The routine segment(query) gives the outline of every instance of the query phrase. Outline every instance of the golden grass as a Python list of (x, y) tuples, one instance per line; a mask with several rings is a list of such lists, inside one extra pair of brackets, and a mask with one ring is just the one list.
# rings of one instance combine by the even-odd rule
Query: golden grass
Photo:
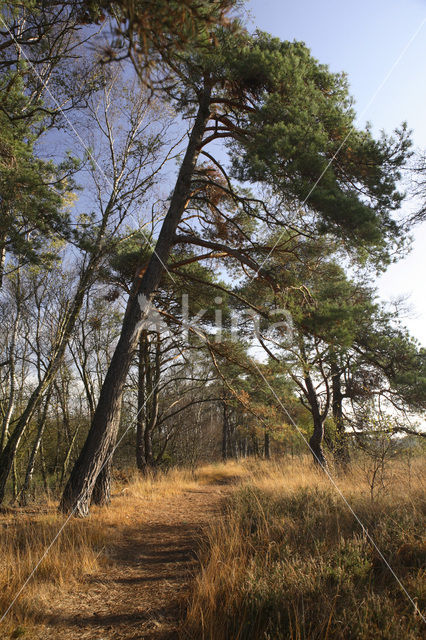
[(253, 474), (253, 466), (248, 462), (239, 462), (231, 460), (225, 463), (219, 463), (201, 466), (201, 467), (194, 471), (194, 477), (198, 485), (225, 484), (238, 483), (251, 478)]
[[(353, 516), (324, 473), (317, 471), (307, 458), (245, 465), (246, 482), (231, 498), (224, 518), (210, 526), (202, 558), (201, 572), (196, 578), (182, 637), (198, 640), (369, 640), (376, 638), (391, 640), (417, 640), (422, 634), (420, 617)], [(421, 610), (425, 603), (424, 562), (425, 558), (423, 478), (424, 459), (411, 460), (409, 470), (406, 461), (396, 460), (389, 463), (373, 493), (370, 484), (371, 478), (366, 461), (360, 458), (347, 474), (334, 477), (337, 484)]]
[[(149, 519), (151, 504), (172, 496), (176, 496), (187, 490), (196, 488), (200, 484), (209, 484), (232, 477), (243, 476), (246, 472), (237, 465), (219, 465), (203, 466), (195, 471), (173, 469), (168, 472), (145, 477), (133, 470), (120, 473), (114, 482), (112, 504), (107, 508), (92, 507), (90, 516), (83, 520), (71, 518), (41, 563), (0, 626), (0, 635), (14, 633), (18, 636), (20, 631), (41, 620), (52, 595), (64, 594), (74, 588), (84, 589), (84, 583), (87, 576), (103, 569), (109, 561), (108, 547), (119, 540), (129, 525)], [(0, 617), (3, 615), (66, 520), (56, 511), (57, 503), (44, 497), (42, 506), (33, 505), (30, 509), (13, 509), (0, 516)]]
[[(34, 576), (28, 583), (2, 624), (5, 633), (16, 629), (16, 625), (25, 625), (40, 619), (40, 612), (44, 611), (51, 596), (59, 590), (65, 591), (70, 588), (85, 575), (92, 573), (98, 568), (98, 557), (105, 543), (105, 534), (99, 520), (79, 521), (72, 518), (39, 566)], [(2, 517), (0, 521), (0, 542), (1, 548), (0, 571), (0, 611), (4, 614), (56, 535), (65, 519), (53, 512), (41, 515), (16, 514), (12, 520), (10, 515)]]
[[(65, 598), (70, 589), (85, 590), (87, 575), (108, 570), (108, 549), (137, 522), (149, 521), (152, 504), (201, 486), (230, 483), (240, 485), (230, 499), (229, 510), (209, 529), (200, 573), (196, 579), (184, 631), (186, 636), (198, 640), (238, 640), (334, 638), (371, 640), (360, 621), (356, 622), (361, 630), (356, 636), (347, 627), (354, 623), (340, 607), (345, 602), (347, 611), (363, 611), (372, 632), (380, 625), (381, 638), (415, 640), (412, 611), (374, 553), (351, 515), (323, 473), (317, 471), (307, 457), (268, 462), (253, 461), (206, 465), (195, 470), (171, 470), (166, 474), (143, 478), (133, 470), (121, 474), (114, 482), (112, 505), (107, 508), (93, 508), (90, 517), (84, 520), (71, 519), (21, 594), (0, 628), (0, 637), (17, 637), (41, 620), (51, 598)], [(334, 476), (337, 483), (356, 511), (367, 522), (380, 546), (400, 574), (407, 589), (421, 602), (422, 573), (418, 563), (421, 543), (418, 527), (421, 507), (422, 459), (409, 462), (394, 461), (388, 466), (372, 494), (365, 460), (354, 463), (349, 474)], [(56, 513), (56, 502), (50, 501), (45, 505), (27, 510), (15, 510), (0, 516), (0, 616), (5, 611), (63, 524), (64, 517)], [(335, 620), (343, 620), (346, 626), (342, 636), (335, 629)], [(286, 625), (281, 636), (276, 616), (278, 610)], [(265, 619), (270, 619), (275, 626), (271, 632), (265, 629)], [(312, 604), (313, 593), (321, 606), (319, 612)], [(369, 603), (366, 610), (355, 586)], [(370, 618), (373, 612), (379, 621), (375, 628)], [(316, 626), (308, 619), (315, 614), (318, 619)], [(388, 632), (383, 620), (387, 617), (391, 622)], [(410, 622), (395, 622), (394, 609), (401, 620)]]

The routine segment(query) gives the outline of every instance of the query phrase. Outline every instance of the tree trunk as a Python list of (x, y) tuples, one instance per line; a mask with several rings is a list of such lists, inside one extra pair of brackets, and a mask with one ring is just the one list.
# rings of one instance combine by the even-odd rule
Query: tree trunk
[(18, 501), (21, 506), (26, 506), (27, 502), (27, 496), (31, 483), (35, 466), (35, 462), (40, 446), (46, 423), (50, 397), (50, 391), (47, 395), (44, 407), (38, 421), (38, 427), (36, 437), (31, 452), (27, 466), (24, 482), (19, 494)]
[(124, 385), (133, 355), (137, 347), (144, 319), (147, 317), (148, 309), (141, 309), (138, 293), (150, 302), (158, 286), (172, 247), (175, 233), (190, 196), (192, 178), (209, 115), (210, 101), (210, 90), (204, 90), (184, 158), (179, 172), (167, 215), (164, 220), (155, 248), (141, 281), (135, 278), (124, 316), (121, 334), (104, 381), (90, 429), (85, 443), (72, 471), (61, 500), (60, 509), (65, 512), (73, 511), (76, 515), (83, 516), (88, 514), (91, 497), (97, 476), (103, 464), (111, 443), (115, 441), (119, 425)]
[(5, 233), (0, 239), (0, 289), (2, 288), (4, 275), (4, 271), (6, 259), (6, 241), (7, 239)]
[(80, 425), (77, 426), (73, 435), (67, 451), (66, 455), (62, 464), (60, 483), (61, 487), (63, 484), (64, 478), (67, 472), (69, 463), (71, 458), (72, 451), (78, 435)]
[(328, 467), (325, 455), (322, 447), (323, 433), (323, 423), (318, 414), (313, 417), (314, 430), (312, 435), (309, 441), (309, 445), (314, 459), (315, 464), (317, 464), (324, 468)]
[(145, 461), (148, 468), (153, 469), (155, 465), (153, 453), (152, 436), (158, 420), (159, 404), (159, 398), (158, 387), (160, 379), (160, 368), (161, 346), (160, 334), (158, 332), (155, 344), (155, 358), (154, 367), (151, 366), (149, 348), (149, 342), (147, 345), (145, 363), (146, 386), (147, 398), (147, 405), (149, 400), (149, 411), (146, 406), (146, 421), (144, 435), (144, 449)]
[(313, 433), (309, 441), (309, 445), (314, 459), (314, 462), (324, 468), (327, 468), (327, 461), (322, 446), (324, 431), (323, 418), (320, 411), (317, 395), (311, 378), (308, 373), (305, 377), (305, 383), (308, 394), (310, 407), (313, 420)]
[(0, 452), (2, 451), (7, 440), (10, 424), (15, 406), (16, 391), (15, 368), (15, 349), (21, 312), (20, 297), (20, 293), (18, 290), (17, 307), (16, 314), (13, 326), (11, 339), (9, 349), (9, 397), (2, 423), (0, 441)]
[(225, 402), (223, 404), (223, 415), (222, 438), (222, 459), (225, 463), (228, 458), (228, 438), (229, 430), (228, 423), (227, 406)]
[(237, 441), (236, 436), (235, 422), (231, 417), (231, 420), (228, 420), (229, 432), (228, 440), (228, 444), (230, 452), (232, 458), (238, 459)]
[(153, 453), (152, 435), (158, 421), (159, 403), (158, 385), (160, 378), (160, 373), (161, 342), (160, 335), (158, 332), (155, 344), (155, 359), (154, 366), (151, 365), (150, 346), (151, 342), (147, 332), (143, 331), (140, 338), (139, 345), (138, 384), (138, 411), (136, 441), (136, 457), (138, 469), (144, 474), (157, 465)]
[(252, 436), (253, 450), (253, 455), (257, 457), (259, 456), (259, 444), (258, 439), (255, 433), (253, 432)]
[(137, 467), (144, 475), (147, 471), (146, 466), (144, 439), (144, 434), (146, 421), (145, 412), (145, 345), (147, 341), (147, 332), (143, 330), (139, 341), (138, 364), (138, 391), (137, 414), (136, 443), (136, 461)]
[(52, 382), (61, 364), (66, 347), (70, 338), (82, 305), (84, 294), (87, 288), (90, 284), (95, 267), (97, 261), (92, 261), (82, 275), (72, 304), (69, 312), (66, 316), (63, 321), (61, 333), (55, 350), (50, 360), (43, 376), (34, 390), (29, 399), (26, 407), (17, 421), (15, 426), (3, 450), (0, 455), (0, 505), (4, 499), (5, 489), (6, 485), (20, 441), (46, 390)]
[(42, 440), (40, 443), (40, 464), (43, 483), (43, 486), (45, 494), (47, 495), (48, 491), (48, 486), (46, 470), (44, 455), (43, 446)]
[(111, 445), (111, 446), (103, 466), (97, 477), (93, 490), (91, 501), (91, 503), (100, 506), (105, 506), (110, 504), (111, 500), (111, 490), (112, 460), (114, 451), (115, 443)]
[(265, 429), (264, 438), (264, 455), (265, 459), (269, 460), (270, 458), (270, 436), (269, 432)]
[(247, 458), (248, 453), (247, 452), (248, 445), (248, 441), (247, 437), (244, 437), (243, 444), (243, 457), (246, 458)]
[(12, 503), (16, 501), (18, 493), (17, 473), (16, 468), (16, 459), (14, 456), (12, 463)]
[(341, 389), (341, 373), (338, 368), (337, 363), (333, 361), (331, 365), (332, 385), (332, 410), (333, 418), (336, 429), (336, 440), (333, 454), (336, 462), (344, 467), (350, 462), (349, 448), (344, 425), (343, 412), (343, 395)]

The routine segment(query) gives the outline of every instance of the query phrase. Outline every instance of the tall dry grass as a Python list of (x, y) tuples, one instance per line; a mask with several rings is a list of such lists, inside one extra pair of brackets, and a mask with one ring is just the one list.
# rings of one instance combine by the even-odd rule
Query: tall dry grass
[[(201, 571), (196, 579), (183, 635), (197, 640), (328, 639), (369, 640), (376, 637), (392, 640), (413, 640), (421, 637), (419, 618), (345, 506), (324, 475), (313, 469), (310, 458), (274, 463), (249, 462), (209, 465), (193, 471), (176, 470), (143, 479), (132, 470), (115, 479), (113, 500), (110, 508), (94, 508), (88, 520), (70, 520), (0, 627), (0, 637), (18, 637), (43, 618), (51, 598), (65, 597), (70, 589), (86, 589), (86, 576), (99, 571), (107, 572), (111, 560), (109, 550), (130, 527), (149, 519), (152, 504), (202, 485), (239, 483), (224, 514), (209, 531), (203, 554)], [(393, 461), (371, 492), (369, 470), (362, 459), (348, 474), (337, 477), (337, 482), (420, 607), (424, 601), (422, 528), (421, 461), (410, 461), (409, 471), (405, 463)], [(56, 503), (52, 501), (46, 505), (32, 505), (30, 510), (16, 510), (0, 515), (0, 609), (5, 611), (64, 522), (64, 518), (56, 513)]]
[[(18, 633), (17, 629), (22, 628), (29, 623), (39, 620), (42, 612), (46, 610), (50, 598), (59, 590), (65, 591), (73, 587), (83, 576), (91, 573), (97, 569), (99, 556), (105, 543), (105, 534), (99, 521), (84, 521), (71, 520), (39, 566), (34, 576), (27, 584), (0, 627), (0, 634), (11, 632)], [(0, 611), (3, 616), (61, 527), (64, 519), (53, 512), (40, 515), (19, 514), (13, 517), (3, 516), (0, 520), (0, 542), (1, 548), (0, 571)]]
[[(376, 637), (385, 640), (419, 640), (423, 635), (421, 618), (352, 514), (324, 474), (313, 469), (310, 459), (258, 464), (249, 468), (250, 479), (230, 498), (224, 517), (209, 530), (203, 554), (201, 571), (196, 579), (182, 636), (196, 640), (371, 640)], [(409, 474), (405, 461), (391, 461), (373, 493), (366, 460), (360, 459), (349, 473), (336, 478), (337, 484), (418, 607), (424, 610), (425, 600), (424, 563), (425, 559), (423, 471), (424, 459), (410, 461)]]
[[(72, 588), (84, 589), (87, 576), (98, 571), (107, 571), (110, 560), (109, 548), (124, 535), (128, 526), (148, 519), (152, 503), (180, 493), (201, 483), (210, 483), (218, 471), (218, 467), (209, 466), (194, 472), (183, 470), (170, 470), (167, 474), (159, 473), (154, 476), (142, 477), (134, 470), (122, 472), (115, 478), (112, 503), (108, 508), (92, 508), (89, 518), (82, 520), (71, 517), (0, 626), (0, 637), (17, 637), (43, 618), (52, 597), (65, 597)], [(41, 504), (32, 504), (29, 509), (11, 509), (0, 515), (0, 619), (8, 608), (65, 522), (65, 517), (57, 513), (57, 502), (46, 497)], [(232, 465), (222, 472), (223, 477), (232, 472)]]

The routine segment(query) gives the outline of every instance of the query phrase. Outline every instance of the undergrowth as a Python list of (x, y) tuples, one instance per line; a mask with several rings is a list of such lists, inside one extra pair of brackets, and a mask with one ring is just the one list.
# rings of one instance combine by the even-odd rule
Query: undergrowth
[[(351, 640), (419, 640), (424, 630), (417, 608), (424, 611), (425, 585), (424, 504), (418, 475), (417, 482), (404, 483), (404, 469), (395, 464), (392, 471), (396, 483), (379, 499), (372, 501), (369, 488), (358, 475), (358, 469), (354, 467), (351, 474), (338, 479), (345, 496), (365, 527), (360, 526), (348, 507), (323, 473), (316, 473), (309, 464), (262, 465), (252, 474), (252, 478), (230, 498), (223, 518), (210, 529), (202, 557), (202, 569), (195, 583), (183, 632), (183, 637), (198, 640)], [(403, 591), (387, 565), (387, 560), (413, 601)], [(366, 531), (370, 534), (385, 560), (369, 541)]]

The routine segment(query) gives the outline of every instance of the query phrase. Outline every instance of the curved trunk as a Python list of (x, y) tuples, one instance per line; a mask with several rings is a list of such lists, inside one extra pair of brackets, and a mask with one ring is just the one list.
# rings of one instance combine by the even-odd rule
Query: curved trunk
[(65, 512), (73, 512), (77, 515), (84, 516), (88, 514), (93, 488), (110, 446), (115, 440), (120, 420), (123, 390), (133, 355), (137, 348), (144, 321), (148, 313), (148, 308), (142, 309), (138, 299), (138, 294), (151, 301), (163, 274), (174, 240), (175, 232), (190, 196), (192, 176), (195, 168), (209, 115), (210, 103), (210, 90), (206, 90), (202, 97), (183, 161), (178, 176), (167, 214), (165, 218), (153, 253), (141, 281), (135, 278), (124, 316), (121, 334), (103, 383), (98, 402), (87, 438), (79, 457), (75, 464), (63, 493), (59, 509)]

